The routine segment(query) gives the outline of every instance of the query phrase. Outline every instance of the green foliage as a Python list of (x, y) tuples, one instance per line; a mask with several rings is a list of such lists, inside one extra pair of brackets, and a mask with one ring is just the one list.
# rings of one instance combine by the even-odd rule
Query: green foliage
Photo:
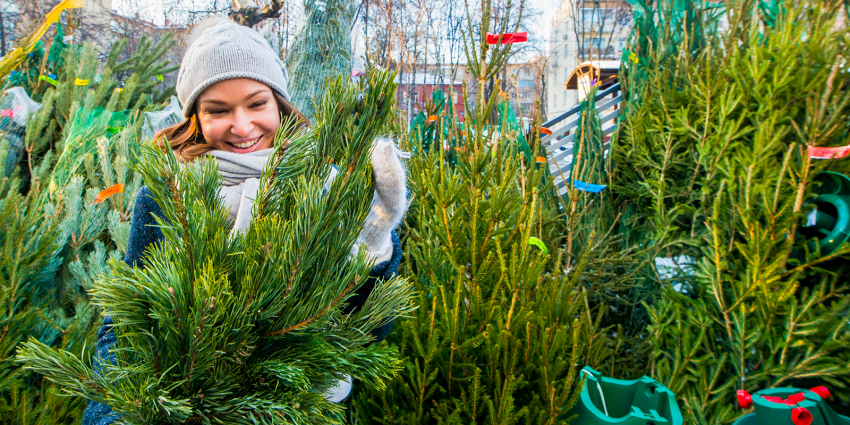
[[(146, 253), (144, 270), (118, 261), (110, 262), (111, 272), (93, 292), (93, 300), (115, 321), (117, 365), (107, 366), (102, 377), (82, 357), (30, 339), (17, 357), (26, 367), (61, 385), (67, 393), (107, 404), (131, 424), (214, 422), (236, 424), (296, 422), (321, 424), (340, 423), (342, 408), (321, 396), (346, 374), (373, 388), (382, 388), (386, 380), (400, 368), (395, 349), (370, 343), (370, 331), (409, 311), (413, 291), (403, 278), (378, 282), (364, 306), (356, 313), (344, 314), (345, 300), (365, 282), (372, 265), (361, 255), (350, 259), (350, 248), (359, 233), (373, 193), (369, 146), (384, 129), (394, 102), (394, 74), (374, 72), (365, 87), (358, 87), (339, 78), (331, 83), (310, 130), (292, 135), (293, 121), (284, 124), (254, 206), (254, 220), (245, 234), (230, 231), (220, 193), (220, 179), (211, 160), (205, 159), (181, 168), (172, 154), (152, 145), (144, 145), (138, 169), (167, 218), (159, 222), (166, 240)], [(330, 172), (328, 159), (339, 165), (340, 172), (325, 195), (322, 190)], [(283, 149), (282, 137), (285, 133), (290, 143)]]
[[(705, 39), (698, 50), (684, 40), (648, 44), (651, 50), (640, 59), (644, 80), (631, 86), (631, 103), (612, 154), (613, 203), (624, 213), (627, 240), (647, 248), (647, 261), (657, 257), (692, 259), (669, 277), (655, 268), (639, 272), (648, 285), (661, 288), (656, 301), (646, 303), (651, 323), (644, 334), (650, 351), (648, 372), (677, 395), (688, 423), (728, 424), (746, 412), (735, 405), (735, 389), (756, 390), (769, 387), (829, 385), (842, 403), (847, 403), (850, 380), (850, 338), (845, 317), (850, 306), (847, 263), (850, 247), (845, 246), (829, 254), (808, 251), (799, 227), (812, 207), (805, 202), (816, 197), (815, 175), (824, 170), (850, 173), (847, 160), (811, 160), (806, 147), (846, 145), (850, 99), (846, 64), (848, 29), (833, 27), (841, 3), (818, 1), (798, 7), (781, 7), (769, 17), (752, 3), (727, 3), (730, 28), (725, 32), (702, 32)], [(704, 15), (696, 14), (695, 27), (707, 28), (711, 20)], [(676, 56), (652, 50), (678, 45)], [(679, 31), (661, 22), (658, 31)]]
[[(175, 43), (173, 37), (167, 36), (155, 44), (144, 38), (140, 41), (135, 53), (126, 59), (118, 61), (128, 42), (123, 39), (113, 44), (105, 63), (97, 59), (95, 48), (89, 43), (78, 46), (64, 45), (59, 38), (47, 47), (47, 58), (40, 62), (29, 61), (9, 80), (8, 84), (17, 84), (25, 88), (30, 97), (42, 105), (39, 111), (29, 118), (24, 144), (19, 143), (4, 133), (0, 140), (8, 137), (16, 158), (24, 160), (24, 167), (34, 167), (49, 148), (58, 153), (65, 141), (92, 143), (109, 129), (114, 132), (129, 125), (134, 113), (140, 115), (145, 111), (158, 109), (173, 93), (173, 88), (155, 92), (158, 82), (157, 76), (177, 69), (162, 58)], [(38, 77), (52, 75), (56, 81), (56, 86)], [(26, 188), (31, 176), (21, 173)], [(79, 110), (89, 111), (82, 117), (76, 117)], [(11, 175), (12, 170), (6, 169), (6, 176)], [(69, 134), (72, 129), (78, 133)], [(17, 161), (6, 166), (14, 166)]]
[[(58, 386), (12, 362), (18, 344), (28, 338), (71, 353), (82, 354), (84, 346), (93, 346), (93, 333), (100, 321), (98, 312), (90, 305), (88, 292), (106, 269), (106, 260), (123, 258), (136, 191), (141, 184), (141, 176), (128, 168), (137, 155), (141, 124), (136, 113), (158, 106), (150, 102), (157, 74), (173, 69), (159, 59), (174, 42), (166, 39), (154, 47), (144, 41), (135, 55), (119, 64), (116, 59), (127, 43), (117, 42), (105, 64), (100, 64), (91, 45), (73, 46), (63, 45), (59, 36), (43, 51), (37, 51), (9, 81), (25, 87), (30, 96), (43, 103), (39, 111), (30, 114), (25, 131), (5, 131), (0, 139), (0, 200), (1, 243), (5, 246), (0, 259), (0, 314), (4, 319), (4, 331), (0, 336), (0, 424), (42, 424), (79, 423), (86, 401), (57, 395)], [(99, 192), (118, 183), (125, 189), (100, 203), (94, 201)], [(42, 71), (58, 74), (56, 87), (38, 77)], [(89, 82), (76, 84), (76, 78)], [(123, 82), (123, 90), (114, 89)]]
[[(351, 417), (359, 423), (406, 424), (459, 424), (566, 423), (564, 413), (578, 398), (579, 369), (584, 365), (603, 365), (613, 353), (614, 341), (604, 333), (599, 321), (605, 309), (598, 294), (622, 286), (615, 273), (619, 262), (628, 263), (629, 257), (609, 257), (612, 238), (589, 231), (585, 246), (569, 251), (564, 231), (566, 217), (549, 193), (553, 190), (547, 168), (528, 161), (528, 156), (516, 143), (518, 130), (505, 124), (501, 132), (487, 132), (487, 122), (467, 120), (462, 129), (454, 114), (441, 114), (438, 122), (422, 122), (410, 132), (410, 150), (416, 153), (408, 163), (408, 178), (413, 201), (406, 220), (405, 261), (399, 271), (413, 282), (419, 294), (419, 306), (413, 318), (399, 322), (388, 339), (406, 360), (404, 371), (382, 391), (355, 387)], [(485, 80), (500, 69), (508, 47), (483, 44), (468, 52), (472, 70)], [(487, 98), (480, 92), (466, 116), (488, 117), (497, 105), (500, 95)], [(530, 243), (530, 237), (541, 239), (548, 248), (549, 256)], [(537, 134), (528, 143), (540, 150)], [(490, 2), (482, 2), (482, 10), (490, 10)], [(485, 23), (482, 34), (490, 30)]]

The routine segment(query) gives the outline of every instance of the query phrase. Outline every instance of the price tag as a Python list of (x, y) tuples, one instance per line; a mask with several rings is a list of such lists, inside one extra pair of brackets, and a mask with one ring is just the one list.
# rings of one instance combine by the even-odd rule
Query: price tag
[(804, 227), (809, 227), (813, 226), (817, 224), (817, 208), (815, 208), (807, 215), (807, 219), (806, 224)]
[(574, 187), (579, 190), (594, 193), (598, 193), (605, 189), (608, 186), (606, 185), (591, 184), (579, 181), (574, 181)]

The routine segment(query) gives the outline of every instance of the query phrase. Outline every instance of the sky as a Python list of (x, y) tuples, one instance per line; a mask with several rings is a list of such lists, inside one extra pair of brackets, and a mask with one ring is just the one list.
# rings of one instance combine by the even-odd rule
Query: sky
[(541, 11), (541, 15), (539, 29), (535, 34), (543, 41), (543, 45), (541, 48), (544, 54), (548, 54), (551, 20), (561, 2), (560, 0), (527, 0), (531, 6)]
[[(539, 19), (540, 21), (538, 25), (532, 25), (533, 31), (529, 38), (536, 40), (543, 40), (539, 50), (548, 55), (550, 29), (551, 19), (560, 4), (561, 0), (526, 0), (530, 6), (542, 12)], [(127, 10), (139, 4), (147, 4), (149, 8), (142, 14), (153, 18), (154, 22), (162, 25), (162, 9), (158, 6), (162, 3), (158, 0), (148, 0), (144, 1), (134, 0), (112, 0), (112, 7), (120, 13), (130, 16), (135, 13), (135, 10)], [(290, 1), (300, 1), (298, 0), (287, 0)]]

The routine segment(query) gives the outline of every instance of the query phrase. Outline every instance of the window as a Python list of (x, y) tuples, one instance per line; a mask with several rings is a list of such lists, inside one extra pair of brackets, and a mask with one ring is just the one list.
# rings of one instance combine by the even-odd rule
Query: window
[(532, 80), (524, 79), (523, 79), (519, 81), (518, 86), (522, 88), (525, 88), (534, 87), (534, 84)]
[(553, 102), (556, 107), (557, 104), (557, 94), (554, 94), (554, 100)]
[(618, 41), (618, 48), (620, 51), (625, 50), (626, 46), (626, 41), (628, 41), (624, 38), (620, 38)]
[(563, 98), (564, 98), (563, 101), (563, 105), (566, 105), (567, 103), (567, 95), (565, 91)]
[(582, 29), (588, 30), (593, 29), (607, 28), (613, 25), (615, 14), (615, 9), (584, 8), (579, 10), (579, 22), (578, 22)]
[(602, 37), (585, 37), (582, 41), (582, 51), (588, 52), (592, 48), (596, 51), (601, 50), (602, 44)]

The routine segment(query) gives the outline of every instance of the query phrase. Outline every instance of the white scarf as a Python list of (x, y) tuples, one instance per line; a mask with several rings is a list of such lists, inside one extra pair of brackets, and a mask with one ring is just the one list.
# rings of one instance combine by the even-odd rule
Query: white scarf
[(246, 233), (252, 219), (251, 212), (259, 187), (259, 180), (269, 156), (275, 150), (270, 148), (245, 154), (241, 154), (217, 150), (211, 151), (205, 154), (218, 162), (218, 172), (224, 183), (221, 189), (225, 204), (228, 209), (228, 217), (233, 223), (233, 232)]

